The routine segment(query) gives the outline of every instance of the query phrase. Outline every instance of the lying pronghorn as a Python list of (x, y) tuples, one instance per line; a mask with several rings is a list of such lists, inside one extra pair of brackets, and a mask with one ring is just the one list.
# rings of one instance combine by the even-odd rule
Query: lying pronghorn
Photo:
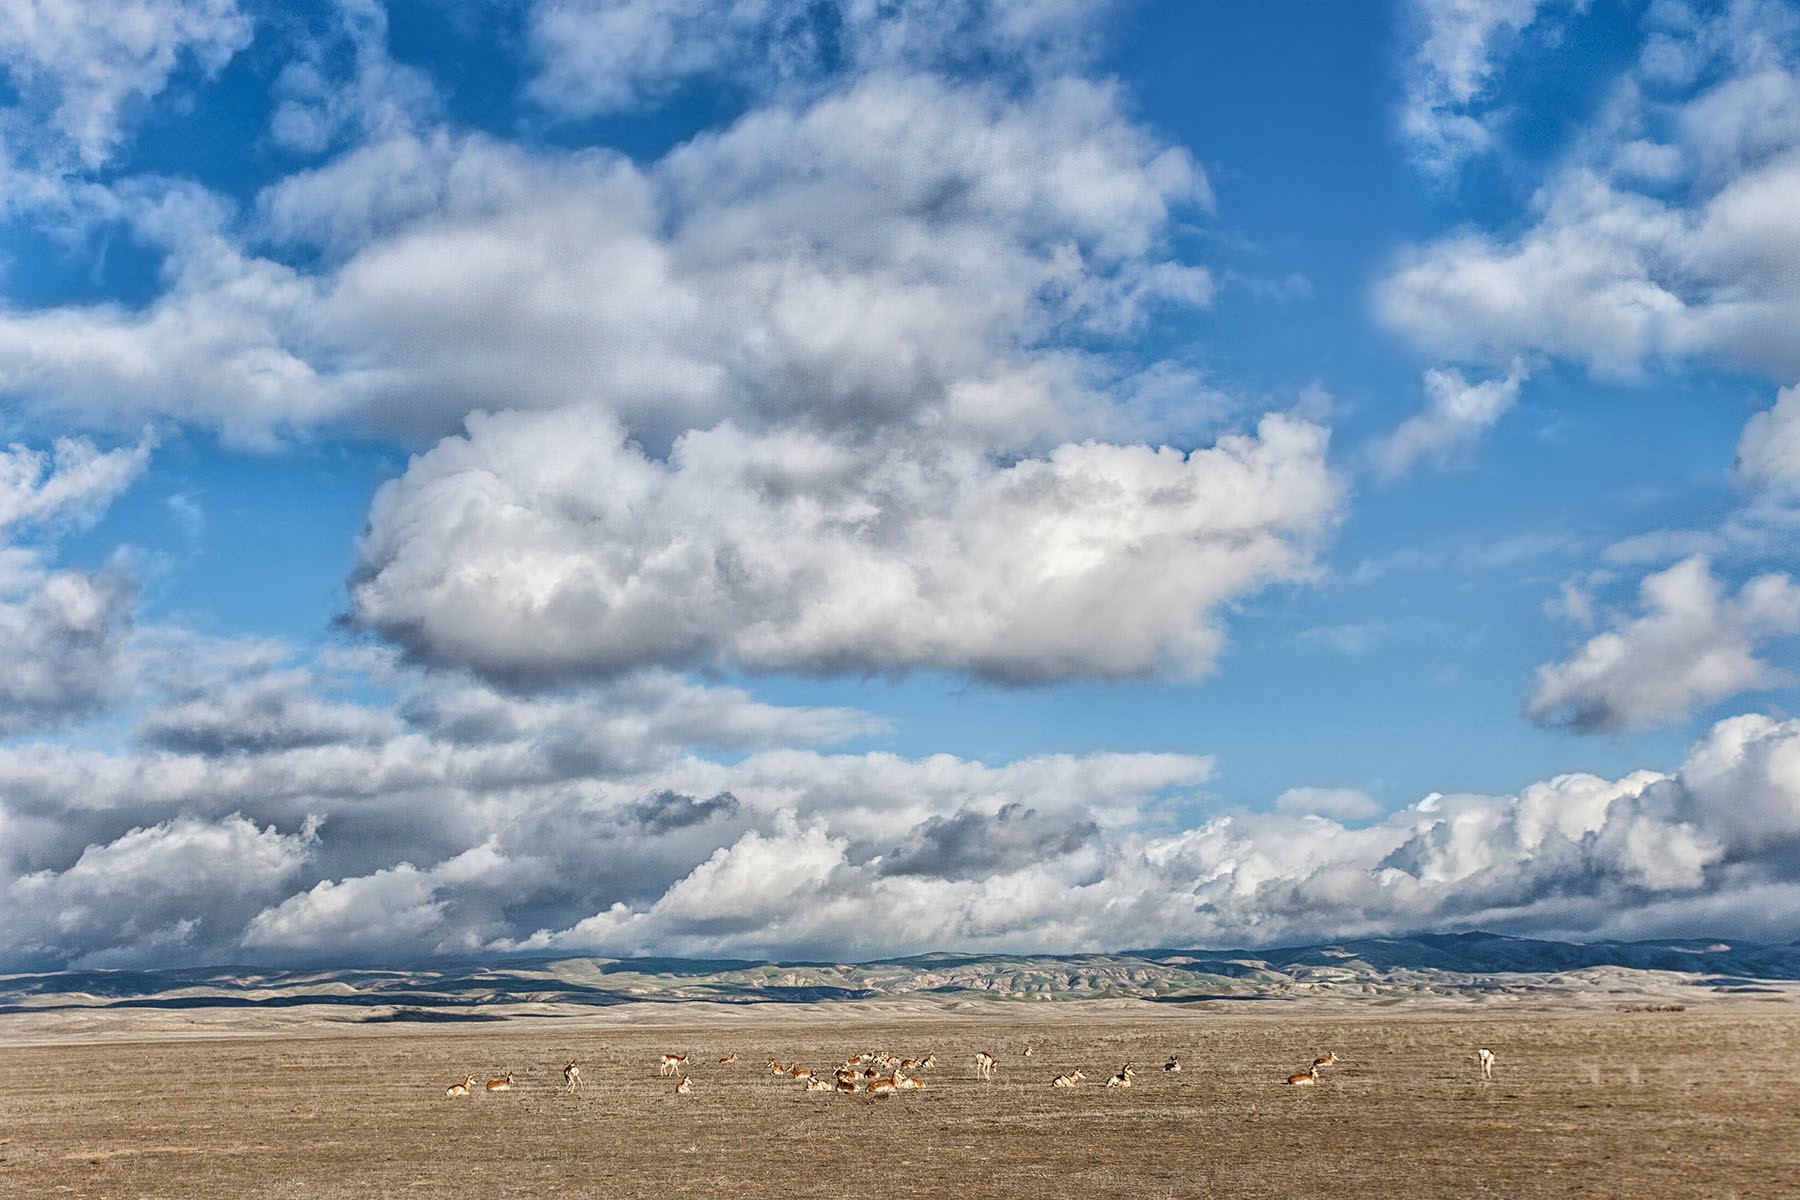
[(677, 1073), (679, 1069), (685, 1067), (689, 1060), (689, 1056), (683, 1055), (664, 1054), (660, 1057), (659, 1076), (669, 1076)]
[(691, 1081), (689, 1076), (684, 1074), (681, 1077), (675, 1089), (678, 1094), (685, 1095), (690, 1094), (691, 1090)]
[(1328, 1052), (1326, 1056), (1314, 1058), (1312, 1065), (1315, 1067), (1320, 1067), (1336, 1065), (1338, 1062), (1334, 1052)]
[(771, 1072), (777, 1074), (785, 1074), (788, 1069), (784, 1067), (775, 1060), (771, 1059), (768, 1064)]
[[(823, 1079), (813, 1078), (806, 1081), (806, 1091), (811, 1092), (829, 1092), (838, 1087), (837, 1083)], [(855, 1090), (853, 1083), (850, 1090)]]
[(446, 1090), (445, 1094), (446, 1098), (467, 1097), (478, 1080), (472, 1075), (467, 1075), (463, 1082), (450, 1085)]
[(866, 1091), (872, 1096), (893, 1096), (897, 1090), (897, 1082), (892, 1078), (883, 1077), (870, 1080)]
[(1053, 1079), (1053, 1086), (1060, 1088), (1074, 1088), (1084, 1076), (1083, 1071), (1077, 1070), (1071, 1073), (1059, 1075)]
[(1318, 1065), (1312, 1065), (1306, 1072), (1290, 1075), (1286, 1081), (1287, 1085), (1294, 1086), (1306, 1086), (1315, 1085), (1318, 1080)]
[(1182, 1067), (1177, 1057), (1172, 1056), (1164, 1066), (1165, 1072), (1176, 1073), (1181, 1071)]
[(1133, 1086), (1134, 1071), (1128, 1063), (1117, 1073), (1108, 1079), (1104, 1086), (1108, 1088), (1127, 1088)]
[(893, 1078), (896, 1089), (903, 1090), (923, 1089), (926, 1085), (923, 1081), (903, 1075), (897, 1068)]
[(1494, 1069), (1496, 1061), (1496, 1056), (1492, 1051), (1485, 1048), (1477, 1049), (1476, 1055), (1483, 1079), (1491, 1081), (1494, 1077)]
[(485, 1090), (490, 1093), (505, 1091), (510, 1091), (513, 1086), (513, 1076), (509, 1073), (502, 1077), (488, 1080), (485, 1085)]
[(725, 1056), (718, 1059), (720, 1065), (736, 1063), (738, 1055), (733, 1052)]

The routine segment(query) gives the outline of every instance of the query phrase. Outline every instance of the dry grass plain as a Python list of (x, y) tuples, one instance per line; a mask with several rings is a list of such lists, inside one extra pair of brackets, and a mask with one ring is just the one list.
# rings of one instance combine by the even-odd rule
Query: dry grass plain
[[(98, 1198), (784, 1195), (1255, 1197), (1315, 1193), (1354, 1197), (1764, 1197), (1800, 1195), (1800, 1110), (1791, 1070), (1800, 1057), (1800, 1010), (1788, 1001), (1675, 1013), (1245, 1014), (1223, 1006), (1020, 1012), (1015, 1004), (962, 1016), (824, 1015), (800, 1024), (760, 1015), (741, 1023), (619, 1024), (525, 1021), (475, 1028), (0, 1046), (0, 1195)], [(924, 1090), (886, 1098), (813, 1094), (767, 1068), (770, 1058), (824, 1068), (866, 1048), (939, 1057)], [(512, 1092), (446, 1100), (443, 1089), (469, 1072), (485, 1078), (512, 1071)], [(681, 1097), (656, 1070), (662, 1052), (690, 1053), (693, 1093)], [(1342, 1060), (1312, 1088), (1286, 1088), (1281, 1080), (1329, 1049)], [(585, 1091), (563, 1094), (561, 1067), (572, 1056), (584, 1066)], [(1485, 1044), (1500, 1056), (1496, 1081), (1480, 1080), (1473, 1052)], [(1107, 1091), (1099, 1082), (1128, 1061), (1137, 1069), (1136, 1087)], [(986, 1049), (1001, 1060), (996, 1081), (981, 1081), (973, 1057)], [(1073, 1090), (1051, 1088), (1052, 1075), (1080, 1068), (1090, 1077)], [(1185, 1070), (1161, 1069), (1173, 1053)]]

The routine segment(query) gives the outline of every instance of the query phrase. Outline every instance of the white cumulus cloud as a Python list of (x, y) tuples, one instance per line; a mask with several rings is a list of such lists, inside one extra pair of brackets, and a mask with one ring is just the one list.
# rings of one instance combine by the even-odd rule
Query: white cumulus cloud
[(1536, 21), (1547, 0), (1410, 0), (1406, 7), (1414, 28), (1415, 48), (1404, 69), (1405, 99), (1400, 112), (1400, 132), (1419, 168), (1436, 175), (1447, 175), (1468, 158), (1486, 151), (1492, 143), (1491, 119), (1495, 108), (1491, 85), (1521, 33)]
[(1325, 431), (1288, 417), (1267, 416), (1255, 435), (1236, 435), (1187, 454), (1172, 449), (1071, 442), (1041, 457), (1001, 463), (951, 444), (838, 441), (788, 430), (755, 436), (727, 426), (683, 435), (666, 463), (648, 458), (600, 414), (565, 410), (472, 419), (468, 437), (445, 440), (377, 496), (352, 589), (352, 616), (432, 662), (465, 664), (502, 679), (606, 676), (648, 665), (719, 665), (808, 672), (945, 668), (1012, 682), (1206, 671), (1220, 648), (1219, 609), (1237, 596), (1311, 571), (1311, 547), (1333, 516), (1339, 490), (1324, 460)]
[[(1513, 235), (1464, 230), (1406, 252), (1378, 292), (1378, 307), (1389, 324), (1422, 346), (1461, 360), (1500, 361), (1522, 352), (1539, 351), (1585, 365), (1597, 375), (1631, 379), (1652, 368), (1710, 360), (1766, 372), (1788, 381), (1800, 375), (1800, 349), (1790, 334), (1800, 318), (1800, 209), (1791, 202), (1800, 181), (1800, 24), (1785, 6), (1747, 0), (1694, 25), (1653, 36), (1639, 65), (1619, 81), (1595, 124), (1538, 190), (1527, 226)], [(1673, 58), (1692, 60), (1671, 78)]]
[(1685, 717), (1699, 708), (1744, 691), (1773, 686), (1786, 680), (1787, 675), (1756, 655), (1762, 644), (1774, 636), (1800, 631), (1800, 586), (1785, 574), (1766, 574), (1746, 582), (1735, 597), (1727, 596), (1705, 557), (1695, 556), (1642, 580), (1641, 591), (1643, 613), (1591, 638), (1568, 660), (1542, 667), (1527, 712), (1535, 720), (1589, 732), (1631, 728)]
[(1736, 461), (1736, 474), (1743, 483), (1753, 488), (1765, 490), (1781, 498), (1792, 498), (1800, 494), (1800, 384), (1779, 389), (1774, 406), (1751, 416), (1739, 439)]
[(92, 170), (106, 161), (119, 146), (128, 107), (159, 95), (176, 72), (188, 63), (205, 73), (217, 72), (251, 41), (251, 21), (234, 0), (88, 0), (74, 4), (48, 0), (13, 0), (0, 8), (0, 60), (24, 106), (4, 123), (14, 142), (49, 142), (45, 149), (55, 160), (67, 155), (75, 165)]
[(1427, 401), (1425, 410), (1403, 421), (1375, 450), (1376, 469), (1384, 478), (1396, 479), (1422, 461), (1444, 466), (1469, 452), (1479, 439), (1516, 404), (1519, 390), (1529, 373), (1521, 360), (1516, 359), (1505, 376), (1471, 384), (1459, 371), (1452, 369), (1427, 370), (1424, 379)]

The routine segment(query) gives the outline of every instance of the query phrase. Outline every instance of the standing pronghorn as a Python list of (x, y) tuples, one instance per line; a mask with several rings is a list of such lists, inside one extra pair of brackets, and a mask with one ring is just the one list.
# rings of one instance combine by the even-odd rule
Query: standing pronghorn
[(984, 1079), (991, 1080), (997, 1069), (997, 1061), (994, 1056), (984, 1051), (977, 1054), (976, 1059), (978, 1070)]
[(565, 1091), (575, 1092), (580, 1090), (582, 1084), (580, 1068), (574, 1060), (570, 1060), (563, 1070), (563, 1075), (565, 1079)]
[(445, 1094), (446, 1098), (467, 1097), (478, 1080), (472, 1075), (467, 1075), (463, 1082), (450, 1085), (446, 1090)]
[(1318, 1078), (1318, 1068), (1315, 1064), (1305, 1072), (1290, 1075), (1286, 1081), (1287, 1085), (1294, 1086), (1305, 1086), (1316, 1085)]
[(485, 1090), (490, 1093), (512, 1090), (514, 1080), (512, 1074), (508, 1073), (502, 1077), (488, 1080), (485, 1085)]
[(1496, 1056), (1492, 1051), (1485, 1048), (1479, 1048), (1476, 1053), (1477, 1062), (1484, 1080), (1492, 1080), (1494, 1076), (1494, 1069), (1496, 1061)]
[(683, 1074), (676, 1086), (675, 1091), (681, 1095), (687, 1095), (691, 1093), (691, 1081), (689, 1075)]
[(1322, 1067), (1336, 1065), (1338, 1062), (1334, 1052), (1328, 1052), (1325, 1056), (1314, 1058), (1312, 1065), (1314, 1067)]
[(1084, 1076), (1083, 1071), (1077, 1070), (1071, 1073), (1058, 1075), (1053, 1080), (1053, 1087), (1062, 1088), (1074, 1088)]
[(1134, 1071), (1130, 1065), (1126, 1064), (1120, 1071), (1108, 1079), (1104, 1086), (1108, 1088), (1128, 1088), (1133, 1086)]
[(685, 1055), (663, 1054), (661, 1058), (659, 1069), (659, 1076), (667, 1076), (675, 1074), (682, 1068), (686, 1066), (689, 1060), (689, 1056)]

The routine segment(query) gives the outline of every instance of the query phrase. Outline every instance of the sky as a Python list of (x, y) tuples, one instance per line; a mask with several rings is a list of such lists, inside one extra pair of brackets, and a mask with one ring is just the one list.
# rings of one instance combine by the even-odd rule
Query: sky
[(0, 5), (0, 652), (0, 969), (388, 962), (522, 953), (863, 959), (936, 950), (1054, 952), (1283, 943), (1466, 928), (1555, 938), (1800, 938), (1800, 580), (1800, 11), (1777, 0), (916, 0), (9, 1)]

